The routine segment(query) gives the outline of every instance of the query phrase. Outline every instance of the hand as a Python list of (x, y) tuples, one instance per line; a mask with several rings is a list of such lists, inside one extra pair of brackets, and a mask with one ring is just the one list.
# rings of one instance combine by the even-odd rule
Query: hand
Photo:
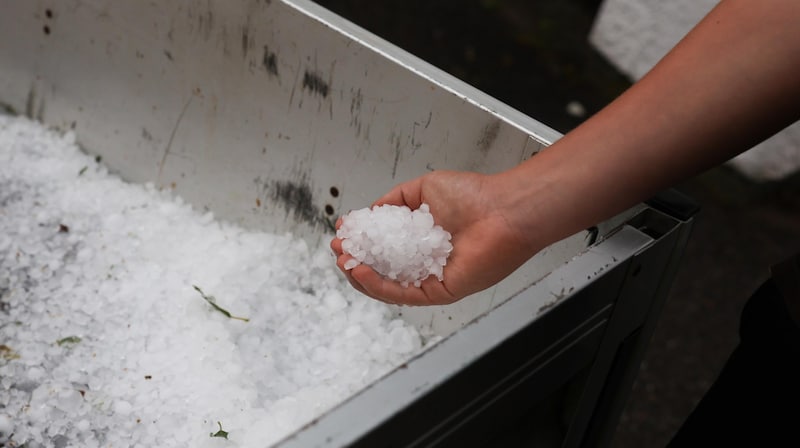
[[(517, 220), (510, 220), (510, 209), (504, 207), (503, 199), (507, 194), (497, 181), (497, 177), (465, 172), (437, 171), (399, 185), (372, 205), (392, 204), (416, 209), (423, 203), (427, 203), (436, 223), (452, 234), (453, 250), (443, 271), (444, 278), (441, 283), (434, 275), (424, 280), (419, 288), (412, 286), (404, 288), (397, 282), (383, 278), (368, 266), (362, 264), (349, 271), (344, 269), (344, 265), (352, 256), (343, 253), (340, 239), (336, 238), (331, 242), (331, 247), (337, 256), (337, 266), (342, 270), (353, 287), (371, 297), (391, 304), (420, 305), (438, 305), (452, 303), (470, 294), (486, 289), (506, 277), (540, 249), (533, 246), (528, 237), (511, 223)], [(337, 230), (341, 224), (340, 219), (336, 225)]]

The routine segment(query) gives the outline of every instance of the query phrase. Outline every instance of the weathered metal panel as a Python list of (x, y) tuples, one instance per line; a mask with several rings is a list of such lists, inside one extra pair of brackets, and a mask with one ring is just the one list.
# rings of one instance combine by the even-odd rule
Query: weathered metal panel
[[(308, 1), (258, 1), (128, 2), (119, 0), (5, 1), (0, 19), (0, 40), (14, 44), (0, 46), (0, 104), (56, 127), (75, 130), (79, 143), (127, 179), (173, 189), (198, 208), (212, 210), (217, 217), (252, 228), (278, 232), (292, 231), (313, 245), (328, 244), (331, 225), (339, 213), (366, 206), (395, 184), (438, 168), (494, 172), (512, 167), (559, 137), (553, 130)], [(409, 311), (405, 317), (441, 335), (451, 332), (539, 278), (586, 247), (589, 237), (584, 233), (549, 247), (502, 284), (451, 307)]]

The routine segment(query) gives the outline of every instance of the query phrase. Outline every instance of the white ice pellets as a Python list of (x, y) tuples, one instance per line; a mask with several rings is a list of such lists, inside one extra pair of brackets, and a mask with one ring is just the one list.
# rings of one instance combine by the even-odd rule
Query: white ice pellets
[(342, 239), (342, 250), (354, 258), (345, 263), (344, 269), (350, 270), (363, 262), (385, 277), (399, 282), (406, 288), (410, 283), (418, 287), (429, 275), (435, 275), (441, 282), (443, 278), (443, 269), (453, 247), (450, 242), (451, 234), (435, 223), (428, 204), (423, 204), (416, 210), (412, 211), (407, 207), (386, 204), (352, 211), (342, 218), (342, 223), (337, 232), (337, 237)]
[[(249, 231), (196, 210), (167, 191), (127, 183), (109, 174), (94, 158), (80, 152), (72, 140), (22, 118), (0, 115), (0, 446), (55, 447), (154, 447), (229, 448), (270, 447), (421, 351), (422, 339), (416, 328), (397, 317), (385, 304), (361, 295), (342, 280), (325, 247), (312, 251), (301, 238)], [(248, 322), (230, 319), (210, 306), (191, 285), (197, 285), (234, 315), (250, 318)], [(209, 436), (221, 429), (228, 433), (227, 439)]]

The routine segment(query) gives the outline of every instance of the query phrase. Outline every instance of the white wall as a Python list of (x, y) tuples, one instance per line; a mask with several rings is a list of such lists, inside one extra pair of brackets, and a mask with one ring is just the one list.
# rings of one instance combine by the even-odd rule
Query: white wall
[[(590, 36), (590, 43), (631, 80), (638, 80), (683, 37), (701, 18), (717, 4), (718, 0), (605, 0), (599, 12)], [(778, 180), (800, 170), (800, 121), (731, 161), (731, 165), (748, 177), (756, 181)]]

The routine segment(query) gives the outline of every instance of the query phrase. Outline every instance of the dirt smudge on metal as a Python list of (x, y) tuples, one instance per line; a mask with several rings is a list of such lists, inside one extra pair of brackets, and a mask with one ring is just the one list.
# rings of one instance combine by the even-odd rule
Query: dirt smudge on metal
[(496, 119), (490, 123), (485, 126), (481, 133), (480, 139), (478, 140), (477, 145), (480, 151), (484, 153), (487, 153), (498, 136), (500, 131), (501, 121)]
[(273, 76), (279, 77), (277, 62), (277, 54), (270, 51), (268, 46), (264, 45), (264, 52), (262, 60), (262, 65), (270, 75), (275, 75)]
[(280, 206), (286, 211), (286, 218), (290, 216), (296, 221), (301, 222), (305, 222), (313, 226), (325, 225), (325, 220), (320, 210), (313, 202), (313, 195), (312, 190), (305, 176), (295, 181), (289, 180), (269, 180), (261, 178), (256, 178), (255, 181), (264, 196)]
[(315, 94), (322, 96), (323, 98), (327, 98), (330, 90), (329, 84), (321, 77), (320, 73), (316, 72), (305, 71), (303, 76), (302, 87)]
[(363, 102), (363, 95), (361, 89), (351, 89), (350, 117), (350, 127), (354, 129), (356, 137), (360, 137), (362, 133), (361, 111)]
[(242, 30), (242, 43), (241, 41), (243, 57), (246, 57), (249, 49), (250, 38), (249, 35), (249, 30), (247, 26), (244, 26)]

